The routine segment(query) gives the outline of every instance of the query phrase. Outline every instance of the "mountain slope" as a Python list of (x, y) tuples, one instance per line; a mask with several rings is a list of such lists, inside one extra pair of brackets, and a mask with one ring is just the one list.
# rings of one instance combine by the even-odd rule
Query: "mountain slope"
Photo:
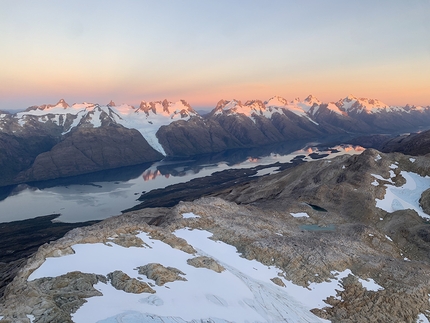
[[(430, 127), (430, 107), (407, 106), (403, 107), (391, 107), (375, 99), (356, 98), (349, 96), (336, 102), (324, 103), (313, 96), (309, 96), (303, 101), (296, 99), (289, 101), (277, 95), (266, 101), (252, 100), (243, 103), (237, 100), (220, 100), (211, 113), (202, 117), (185, 101), (170, 102), (166, 100), (151, 102), (142, 101), (138, 108), (126, 104), (116, 105), (112, 101), (106, 105), (87, 103), (69, 105), (64, 99), (53, 105), (34, 106), (16, 114), (0, 113), (0, 185), (8, 185), (36, 179), (42, 180), (56, 176), (71, 176), (94, 170), (106, 169), (157, 160), (166, 156), (190, 156), (198, 154), (219, 152), (230, 149), (256, 147), (290, 140), (305, 139), (312, 140), (331, 135), (356, 135), (380, 133), (396, 133)], [(71, 154), (71, 138), (76, 142), (82, 139), (83, 128), (94, 137), (94, 143), (105, 143), (116, 138), (109, 135), (108, 128), (123, 138), (111, 142), (117, 148), (102, 151), (121, 152), (120, 157), (114, 153), (105, 155), (104, 161), (93, 162), (86, 154)], [(125, 129), (135, 129), (139, 134), (132, 132), (133, 142), (127, 141), (128, 133)], [(137, 158), (124, 151), (139, 151)], [(75, 160), (69, 161), (63, 158), (53, 157), (63, 155)], [(42, 165), (52, 165), (52, 158), (56, 159), (56, 167)], [(37, 160), (38, 154), (45, 154)], [(117, 146), (120, 141), (123, 149)], [(138, 140), (140, 149), (135, 145)], [(116, 162), (107, 162), (112, 158)], [(77, 167), (82, 162), (85, 166)]]
[(121, 126), (113, 125), (96, 128), (79, 128), (67, 135), (66, 138), (56, 145), (49, 151), (39, 154), (34, 161), (30, 168), (17, 175), (16, 180), (20, 182), (34, 181), (38, 181), (65, 177), (125, 166), (129, 166), (152, 161), (162, 159), (163, 155), (151, 148), (142, 136), (135, 129), (128, 129)]
[(387, 152), (400, 152), (406, 154), (417, 156), (418, 155), (425, 155), (430, 153), (430, 130), (427, 130), (420, 133), (416, 133), (408, 135), (401, 135), (397, 137), (391, 139), (385, 142), (380, 151)]

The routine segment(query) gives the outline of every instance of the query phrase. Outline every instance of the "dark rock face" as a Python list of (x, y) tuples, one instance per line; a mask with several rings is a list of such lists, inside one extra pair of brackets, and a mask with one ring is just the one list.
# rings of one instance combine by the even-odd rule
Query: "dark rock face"
[(20, 172), (28, 168), (39, 154), (48, 151), (58, 142), (58, 138), (48, 135), (39, 132), (31, 136), (25, 137), (15, 136), (5, 133), (0, 133), (0, 185), (9, 185), (15, 183), (14, 177)]
[(430, 189), (428, 189), (423, 192), (419, 201), (419, 203), (425, 213), (430, 214)]
[(290, 112), (286, 111), (285, 114), (275, 113), (271, 119), (262, 116), (254, 115), (253, 117), (254, 121), (245, 115), (212, 115), (205, 118), (192, 118), (188, 121), (178, 121), (161, 127), (156, 135), (168, 156), (188, 156), (207, 153), (218, 152), (230, 149), (261, 146), (269, 144), (291, 140), (307, 138), (312, 138), (323, 135), (332, 134), (343, 133), (343, 131), (328, 127), (330, 130), (320, 130), (317, 125), (306, 119), (297, 116)]
[(156, 135), (168, 156), (187, 156), (221, 151), (233, 148), (238, 148), (242, 146), (239, 140), (238, 140), (219, 125), (218, 123), (211, 120), (204, 120), (200, 118), (191, 118), (188, 122), (182, 121), (174, 122), (167, 126), (161, 126)]
[(403, 135), (393, 138), (389, 140), (382, 146), (381, 151), (386, 152), (400, 152), (405, 154), (418, 156), (419, 155), (424, 155), (430, 153), (430, 130), (419, 133), (407, 135)]
[(108, 126), (110, 127), (90, 128), (79, 128), (75, 131), (71, 132), (65, 139), (57, 144), (49, 151), (38, 155), (33, 164), (29, 169), (20, 173), (14, 181), (21, 182), (37, 181), (71, 176), (124, 166), (128, 166), (161, 159), (163, 156), (149, 145), (139, 132), (133, 129), (129, 129), (119, 126)]
[(339, 129), (349, 132), (366, 133), (366, 132), (377, 131), (374, 129), (364, 122), (350, 116), (345, 113), (344, 115), (340, 115), (334, 112), (329, 109), (327, 104), (323, 104), (313, 108), (318, 109), (314, 113), (314, 118), (317, 123), (323, 128), (334, 133), (339, 132)]
[(371, 114), (362, 113), (352, 114), (349, 115), (354, 119), (369, 125), (371, 129), (376, 129), (380, 132), (396, 132), (402, 129), (416, 129), (417, 127), (425, 125), (430, 123), (429, 115), (425, 113), (420, 113), (416, 111), (411, 111), (410, 113), (404, 112), (394, 112), (380, 111), (382, 112)]

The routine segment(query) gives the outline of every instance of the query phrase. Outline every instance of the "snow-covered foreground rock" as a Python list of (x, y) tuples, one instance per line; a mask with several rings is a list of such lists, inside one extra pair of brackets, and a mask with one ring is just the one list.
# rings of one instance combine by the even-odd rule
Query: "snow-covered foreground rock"
[[(361, 155), (345, 156), (308, 163), (218, 193), (218, 197), (209, 197), (168, 208), (145, 209), (111, 218), (90, 227), (75, 229), (59, 240), (43, 246), (27, 263), (7, 288), (0, 308), (1, 322), (68, 322), (169, 322), (222, 322), (424, 322), (429, 319), (430, 269), (430, 229), (427, 221), (404, 203), (416, 198), (427, 184), (420, 179), (430, 168), (428, 157), (418, 157), (413, 161), (401, 154), (387, 155), (368, 149)], [(390, 189), (403, 189), (412, 191), (413, 198), (396, 193), (404, 208), (384, 210), (377, 202), (386, 200)], [(428, 200), (427, 189), (421, 195), (421, 204)], [(427, 207), (420, 211), (427, 214)]]
[[(211, 319), (215, 322), (279, 322), (283, 321), (300, 322), (321, 322), (322, 320), (310, 312), (310, 308), (325, 306), (323, 299), (336, 294), (335, 289), (340, 287), (337, 279), (313, 286), (309, 289), (297, 285), (278, 277), (279, 269), (240, 257), (235, 247), (209, 239), (211, 235), (208, 231), (184, 229), (173, 232), (175, 236), (185, 239), (196, 251), (194, 255), (175, 249), (163, 242), (151, 238), (145, 233), (141, 233), (136, 236), (144, 241), (142, 247), (125, 248), (114, 244), (81, 244), (72, 246), (74, 254), (58, 258), (48, 258), (43, 265), (30, 275), (29, 280), (47, 277), (56, 277), (72, 271), (91, 273), (107, 274), (116, 270), (120, 270), (132, 278), (151, 284), (155, 291), (154, 295), (146, 293), (134, 294), (115, 289), (111, 284), (100, 282), (94, 286), (104, 296), (90, 298), (72, 317), (74, 322), (168, 322), (185, 322)], [(184, 275), (185, 281), (176, 281), (157, 287), (154, 281), (138, 274), (136, 268), (148, 263), (158, 263), (166, 267), (178, 268)], [(225, 269), (221, 274), (206, 268), (196, 268), (186, 262), (196, 256), (212, 258)], [(281, 287), (272, 282), (276, 277), (288, 287)], [(337, 276), (338, 279), (346, 276), (347, 272)]]

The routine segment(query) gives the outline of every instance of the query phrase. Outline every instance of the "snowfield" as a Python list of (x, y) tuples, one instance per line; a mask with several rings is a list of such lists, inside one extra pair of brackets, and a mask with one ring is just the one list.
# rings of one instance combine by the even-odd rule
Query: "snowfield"
[[(159, 263), (166, 267), (171, 266), (185, 273), (186, 281), (177, 281), (168, 283), (163, 286), (151, 285), (156, 294), (131, 294), (116, 289), (109, 283), (99, 283), (95, 286), (104, 296), (88, 298), (86, 303), (73, 314), (73, 321), (77, 323), (97, 322), (110, 323), (119, 322), (136, 323), (149, 322), (180, 323), (205, 321), (218, 323), (237, 322), (329, 322), (312, 314), (309, 309), (329, 306), (323, 300), (330, 296), (336, 296), (336, 290), (342, 290), (339, 280), (353, 273), (349, 270), (331, 273), (337, 278), (323, 283), (312, 283), (306, 288), (296, 285), (283, 278), (278, 268), (264, 265), (254, 260), (248, 260), (239, 256), (235, 247), (219, 241), (210, 240), (211, 232), (184, 228), (174, 231), (175, 235), (186, 240), (197, 251), (197, 255), (191, 255), (168, 245), (161, 241), (152, 239), (144, 232), (136, 235), (144, 241), (144, 246), (126, 248), (112, 243), (78, 244), (73, 246), (74, 254), (55, 258), (49, 258), (27, 279), (32, 280), (43, 277), (54, 277), (73, 271), (106, 275), (116, 270), (120, 270), (132, 277), (148, 283), (154, 283), (144, 275), (139, 275), (135, 268), (150, 263)], [(226, 269), (220, 273), (204, 268), (196, 268), (187, 264), (187, 260), (196, 256), (208, 256)], [(383, 288), (372, 281), (359, 279), (364, 288), (376, 291)], [(272, 282), (272, 278), (279, 278), (287, 287), (281, 287)], [(192, 219), (200, 216), (192, 213), (185, 213), (182, 217)]]
[[(391, 184), (384, 184), (386, 188), (386, 192), (383, 199), (375, 199), (377, 207), (382, 209), (390, 213), (399, 210), (411, 209), (416, 211), (420, 216), (426, 219), (430, 219), (430, 215), (424, 213), (419, 204), (419, 200), (423, 192), (430, 187), (430, 176), (423, 177), (413, 172), (400, 171), (400, 175), (407, 180), (405, 184), (399, 187), (394, 186), (393, 178), (385, 179), (379, 175), (371, 174), (374, 178), (381, 180), (387, 181)], [(390, 172), (391, 177), (394, 177), (394, 173)]]

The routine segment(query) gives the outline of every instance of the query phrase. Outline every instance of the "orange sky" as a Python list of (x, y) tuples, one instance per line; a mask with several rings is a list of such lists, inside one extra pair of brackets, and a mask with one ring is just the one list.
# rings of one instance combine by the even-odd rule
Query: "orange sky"
[(0, 30), (2, 34), (0, 58), (0, 110), (24, 109), (29, 106), (56, 102), (63, 97), (68, 103), (83, 102), (108, 103), (111, 99), (118, 103), (138, 104), (142, 100), (185, 99), (194, 107), (213, 107), (221, 99), (266, 99), (278, 94), (289, 100), (313, 94), (324, 102), (335, 101), (350, 94), (359, 97), (377, 98), (390, 105), (430, 105), (430, 44), (427, 40), (430, 34), (430, 2), (374, 1), (367, 0), (356, 3), (341, 1), (273, 1), (264, 5), (258, 1), (218, 1), (213, 3), (190, 0), (185, 3), (163, 2), (152, 3), (128, 0), (125, 4), (110, 0), (101, 2), (67, 1), (0, 1)]

